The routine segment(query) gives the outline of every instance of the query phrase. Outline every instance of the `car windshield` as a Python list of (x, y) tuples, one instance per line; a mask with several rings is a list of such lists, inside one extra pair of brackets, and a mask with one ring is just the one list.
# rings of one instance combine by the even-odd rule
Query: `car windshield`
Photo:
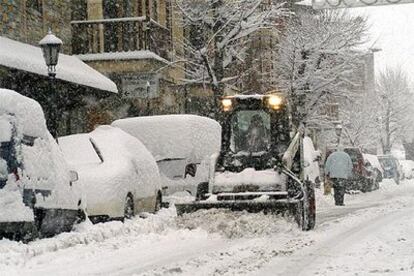
[(394, 165), (394, 163), (392, 159), (390, 158), (381, 158), (380, 161), (384, 167), (393, 167)]
[(231, 150), (236, 153), (244, 151), (247, 152), (257, 152), (268, 151), (270, 144), (270, 116), (266, 111), (248, 110), (236, 111), (232, 118), (231, 125)]

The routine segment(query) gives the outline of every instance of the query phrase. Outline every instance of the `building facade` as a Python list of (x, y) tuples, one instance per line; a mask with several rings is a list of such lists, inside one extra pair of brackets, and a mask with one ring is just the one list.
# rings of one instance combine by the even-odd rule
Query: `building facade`
[(103, 103), (103, 107), (109, 104), (114, 111), (111, 115), (114, 119), (127, 116), (134, 116), (177, 113), (182, 113), (185, 103), (181, 82), (184, 76), (179, 67), (171, 66), (177, 51), (182, 51), (179, 46), (178, 40), (182, 40), (183, 30), (174, 10), (171, 0), (139, 0), (135, 1), (121, 0), (76, 0), (79, 8), (73, 11), (74, 17), (71, 23), (72, 31), (72, 52), (85, 62), (114, 81), (120, 90), (121, 100)]
[[(72, 51), (72, 33), (70, 23), (73, 15), (72, 10), (75, 1), (31, 0), (0, 0), (0, 87), (11, 89), (36, 100), (41, 104), (44, 110), (49, 128), (58, 129), (58, 134), (62, 135), (86, 131), (90, 125), (89, 120), (94, 117), (93, 108), (102, 98), (114, 96), (117, 91), (116, 85), (110, 80), (75, 57), (69, 55)], [(56, 79), (52, 81), (48, 76), (46, 64), (43, 58), (41, 50), (38, 46), (39, 41), (47, 34), (49, 28), (63, 41), (56, 74)]]

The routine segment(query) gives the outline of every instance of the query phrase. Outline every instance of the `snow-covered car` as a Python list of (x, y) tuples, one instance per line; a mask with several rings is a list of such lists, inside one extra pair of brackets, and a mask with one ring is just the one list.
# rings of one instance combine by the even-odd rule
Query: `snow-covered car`
[(162, 201), (161, 181), (157, 165), (152, 155), (140, 141), (120, 129), (109, 126), (101, 126), (89, 133), (72, 135), (59, 138), (59, 143), (69, 164), (78, 170), (79, 181), (82, 185), (86, 204), (86, 210), (87, 214), (93, 222), (105, 221), (109, 219), (119, 219), (130, 218), (135, 215), (146, 212), (155, 212), (160, 209)]
[(35, 101), (10, 90), (0, 89), (0, 236), (22, 239), (28, 238), (38, 235), (49, 236), (64, 231), (69, 231), (82, 214), (82, 200), (76, 172), (70, 171), (61, 151), (47, 129), (43, 111), (40, 105)]
[(368, 154), (364, 153), (363, 155), (365, 166), (366, 167), (367, 167), (371, 166), (375, 173), (376, 178), (376, 182), (379, 183), (383, 180), (383, 177), (384, 171), (379, 160), (377, 156), (372, 154)]
[(405, 178), (408, 179), (412, 179), (414, 176), (414, 161), (410, 160), (399, 160), (400, 165)]
[(319, 163), (321, 159), (321, 155), (320, 151), (315, 150), (313, 142), (311, 138), (307, 136), (305, 136), (303, 140), (304, 154), (305, 167), (304, 169), (305, 179), (308, 179), (312, 181), (318, 187), (319, 187), (321, 182), (320, 171), (320, 165)]
[(120, 128), (140, 140), (154, 156), (157, 162), (163, 181), (163, 189), (164, 195), (171, 195), (182, 192), (186, 192), (193, 196), (196, 195), (198, 184), (208, 181), (210, 165), (210, 159), (212, 155), (220, 151), (221, 141), (221, 126), (214, 120), (204, 117), (193, 115), (164, 115), (162, 116), (154, 116), (130, 118), (118, 120), (112, 123), (112, 126)]
[(384, 171), (383, 177), (387, 179), (394, 179), (394, 180), (398, 185), (400, 181), (401, 174), (398, 162), (396, 158), (394, 156), (390, 155), (379, 155), (378, 158)]

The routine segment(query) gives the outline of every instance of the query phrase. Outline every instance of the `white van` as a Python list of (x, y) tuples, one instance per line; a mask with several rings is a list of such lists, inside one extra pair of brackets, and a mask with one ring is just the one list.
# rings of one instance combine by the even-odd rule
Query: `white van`
[(159, 116), (155, 116), (128, 118), (115, 121), (112, 126), (117, 127), (137, 138), (145, 145), (155, 158), (163, 180), (163, 195), (171, 195), (175, 193), (185, 191), (194, 196), (196, 195), (197, 185), (203, 182), (208, 182), (210, 162), (210, 158), (212, 155), (220, 152), (221, 140), (221, 126), (214, 120), (204, 117), (193, 115), (163, 115)]
[(0, 237), (24, 238), (25, 234), (32, 234), (31, 230), (44, 236), (49, 236), (64, 231), (70, 231), (74, 223), (82, 213), (82, 203), (80, 190), (76, 183), (77, 173), (70, 171), (57, 144), (48, 131), (41, 106), (35, 101), (10, 90), (0, 89), (0, 222)]

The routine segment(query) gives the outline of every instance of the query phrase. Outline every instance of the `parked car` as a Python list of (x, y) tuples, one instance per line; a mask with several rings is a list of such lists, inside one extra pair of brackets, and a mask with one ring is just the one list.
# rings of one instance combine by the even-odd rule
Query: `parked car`
[(81, 192), (77, 179), (77, 173), (70, 170), (57, 144), (47, 129), (43, 112), (41, 106), (35, 101), (10, 90), (0, 89), (0, 233), (0, 237), (19, 239), (28, 239), (38, 236), (50, 236), (65, 231), (70, 231), (75, 222), (83, 216)]
[(411, 179), (414, 178), (414, 161), (410, 160), (399, 160), (400, 165), (405, 178), (407, 179)]
[(321, 155), (320, 151), (315, 150), (313, 142), (310, 137), (306, 136), (305, 136), (303, 140), (304, 150), (305, 167), (304, 169), (305, 179), (308, 179), (312, 181), (312, 183), (315, 183), (316, 187), (320, 187), (321, 182), (320, 171), (320, 167)]
[(120, 129), (109, 126), (101, 126), (89, 133), (66, 136), (59, 139), (59, 143), (67, 160), (79, 172), (79, 181), (83, 186), (87, 214), (92, 222), (99, 222), (111, 219), (118, 219), (122, 220), (144, 212), (155, 212), (159, 210), (162, 204), (161, 181), (157, 165), (152, 155), (140, 141)]
[(399, 184), (401, 175), (398, 162), (396, 158), (391, 155), (379, 155), (378, 158), (383, 168), (384, 172), (384, 178), (389, 179), (394, 179), (394, 181), (398, 184)]
[[(364, 162), (363, 154), (360, 148), (356, 147), (345, 147), (344, 150), (350, 157), (352, 161), (353, 165), (353, 174), (348, 186), (346, 190), (359, 190), (363, 192), (371, 191), (379, 188), (379, 184), (377, 181), (377, 177), (373, 167), (368, 163)], [(336, 149), (332, 148), (328, 148), (326, 152), (326, 158)]]
[(378, 158), (376, 155), (369, 154), (365, 154), (365, 152), (363, 155), (366, 166), (372, 166), (373, 170), (374, 169), (376, 176), (376, 182), (378, 183), (382, 182), (383, 178), (384, 171)]
[(171, 195), (182, 192), (195, 196), (197, 191), (198, 184), (208, 181), (210, 166), (210, 159), (212, 155), (220, 151), (221, 141), (221, 128), (218, 122), (208, 118), (194, 115), (166, 115), (162, 116), (154, 116), (130, 118), (118, 120), (112, 123), (112, 126), (120, 128), (140, 140), (154, 156), (157, 162), (163, 181), (162, 185), (164, 195)]

